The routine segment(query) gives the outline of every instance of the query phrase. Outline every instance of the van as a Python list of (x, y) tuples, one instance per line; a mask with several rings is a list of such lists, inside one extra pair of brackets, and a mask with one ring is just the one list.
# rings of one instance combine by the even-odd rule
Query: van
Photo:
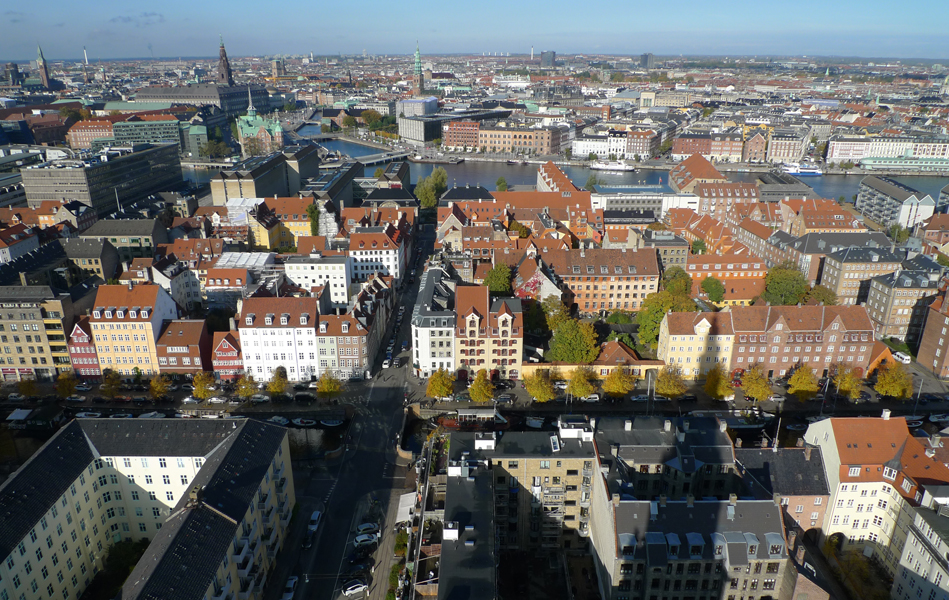
[(911, 357), (904, 353), (900, 352), (896, 352), (891, 356), (897, 361), (903, 364), (911, 364)]

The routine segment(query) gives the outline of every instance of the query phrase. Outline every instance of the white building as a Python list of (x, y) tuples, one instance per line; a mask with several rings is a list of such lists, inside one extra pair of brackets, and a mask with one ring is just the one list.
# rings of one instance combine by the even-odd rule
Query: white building
[(115, 541), (146, 539), (153, 541), (121, 591), (122, 599), (169, 598), (188, 600), (222, 597), (222, 589), (247, 590), (244, 600), (262, 599), (265, 576), (274, 566), (273, 558), (282, 547), (295, 501), (286, 429), (252, 420), (195, 420), (81, 419), (67, 424), (0, 487), (0, 502), (5, 508), (0, 520), (0, 597), (12, 599), (39, 598), (76, 599), (86, 590)]
[(949, 467), (933, 458), (935, 454), (910, 433), (904, 418), (890, 418), (889, 410), (884, 410), (882, 418), (831, 418), (810, 425), (805, 435), (805, 441), (821, 448), (831, 498), (822, 528), (824, 535), (836, 539), (842, 552), (857, 552), (877, 559), (892, 576), (896, 576), (909, 531), (926, 493), (924, 486), (940, 487), (949, 484)]
[(353, 258), (344, 256), (322, 256), (318, 254), (312, 254), (308, 256), (290, 257), (285, 260), (285, 275), (293, 284), (309, 290), (317, 286), (325, 286), (330, 294), (330, 300), (335, 308), (344, 308), (349, 302), (349, 292), (353, 277), (352, 270)]
[(935, 202), (931, 196), (914, 189), (888, 177), (868, 176), (861, 181), (855, 208), (874, 221), (886, 226), (896, 223), (911, 230), (918, 224), (930, 218), (935, 212)]
[(866, 158), (938, 158), (949, 159), (949, 139), (935, 138), (924, 138), (904, 136), (883, 136), (873, 137), (851, 136), (834, 136), (829, 140), (826, 161), (831, 164), (835, 163), (850, 162), (857, 163)]
[(455, 320), (454, 304), (455, 284), (444, 269), (434, 266), (429, 268), (422, 274), (416, 303), (412, 310), (411, 325), (413, 356), (413, 369), (417, 376), (426, 378), (439, 369), (452, 371), (454, 367), (453, 338), (453, 331)]
[(317, 336), (320, 313), (318, 298), (310, 297), (297, 298), (287, 297), (279, 298), (247, 298), (239, 308), (239, 317), (237, 321), (245, 373), (252, 375), (259, 381), (269, 381), (278, 367), (286, 369), (287, 379), (291, 381), (305, 381), (317, 377), (322, 373), (317, 356)]
[(405, 246), (402, 242), (400, 231), (389, 225), (384, 227), (365, 227), (356, 229), (349, 238), (349, 255), (352, 259), (352, 280), (356, 282), (365, 281), (377, 273), (386, 276), (391, 276), (397, 281), (402, 279), (405, 263)]
[(949, 537), (949, 513), (945, 506), (940, 506), (935, 510), (921, 507), (916, 511), (900, 561), (900, 570), (890, 590), (892, 600), (911, 600), (949, 597)]

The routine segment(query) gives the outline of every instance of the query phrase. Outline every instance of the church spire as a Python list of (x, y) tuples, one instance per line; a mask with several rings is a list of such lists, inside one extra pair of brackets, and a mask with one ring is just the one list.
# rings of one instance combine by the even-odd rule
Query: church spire
[(248, 103), (247, 116), (252, 118), (256, 116), (256, 110), (253, 105), (251, 91), (251, 87), (252, 86), (248, 85)]
[(233, 86), (234, 82), (231, 69), (224, 45), (223, 40), (223, 36), (221, 36), (221, 40), (219, 52), (219, 60), (217, 76), (217, 84), (221, 86)]
[(50, 90), (51, 88), (51, 81), (50, 81), (47, 63), (43, 54), (41, 46), (38, 43), (37, 68), (39, 72), (40, 79), (42, 84), (45, 89)]
[(413, 75), (414, 91), (416, 95), (421, 95), (424, 90), (424, 86), (422, 66), (418, 41), (415, 53), (414, 71)]

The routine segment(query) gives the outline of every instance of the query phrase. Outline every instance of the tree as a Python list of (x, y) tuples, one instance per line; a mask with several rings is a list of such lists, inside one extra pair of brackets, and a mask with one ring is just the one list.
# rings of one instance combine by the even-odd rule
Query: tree
[(587, 397), (595, 391), (595, 386), (593, 382), (593, 373), (588, 367), (579, 367), (572, 371), (570, 379), (567, 386), (567, 392), (573, 396), (579, 398)]
[(912, 394), (912, 378), (905, 368), (903, 364), (894, 361), (886, 363), (880, 370), (877, 376), (877, 382), (874, 387), (875, 391), (882, 396), (886, 396), (902, 400), (909, 398)]
[(342, 382), (330, 371), (324, 371), (317, 380), (317, 385), (316, 392), (319, 397), (326, 399), (334, 396), (338, 394), (342, 391)]
[(648, 225), (646, 229), (657, 231), (663, 231), (667, 230), (667, 226), (660, 222), (655, 222)]
[(212, 375), (205, 371), (203, 371), (196, 374), (193, 379), (193, 383), (194, 389), (193, 393), (194, 397), (203, 401), (208, 399), (213, 395), (213, 391), (212, 387), (214, 382)]
[(665, 271), (662, 278), (662, 289), (667, 291), (674, 295), (681, 296), (690, 297), (692, 292), (692, 278), (681, 267), (673, 266)]
[(252, 396), (256, 394), (258, 389), (255, 381), (252, 375), (244, 374), (239, 379), (236, 385), (236, 392), (239, 397), (246, 401)]
[(571, 319), (558, 326), (554, 332), (550, 344), (550, 348), (547, 354), (547, 359), (552, 362), (563, 362), (571, 364), (590, 364), (595, 360), (599, 353), (598, 339), (592, 323)]
[(35, 380), (31, 379), (23, 379), (18, 382), (18, 392), (25, 397), (29, 397), (36, 396), (37, 392), (37, 386)]
[(541, 302), (541, 307), (544, 313), (546, 319), (547, 325), (551, 332), (555, 331), (558, 327), (571, 319), (570, 309), (562, 302), (560, 298), (554, 295), (547, 295)]
[(759, 402), (769, 399), (772, 394), (772, 390), (769, 382), (760, 364), (754, 364), (752, 368), (746, 371), (742, 378), (742, 386), (745, 396)]
[(150, 382), (149, 387), (150, 396), (155, 400), (158, 400), (167, 396), (170, 390), (171, 382), (167, 375), (161, 375), (153, 378)]
[(59, 397), (64, 398), (73, 395), (78, 384), (77, 380), (74, 374), (70, 372), (63, 372), (58, 377), (56, 383), (56, 392)]
[(282, 367), (278, 367), (274, 372), (274, 373), (267, 385), (267, 390), (273, 395), (280, 395), (284, 394), (288, 386), (288, 384), (285, 373), (285, 369)]
[(426, 388), (426, 395), (433, 398), (438, 398), (451, 397), (453, 393), (453, 385), (456, 377), (449, 371), (445, 369), (437, 369), (429, 378)]
[(485, 369), (481, 369), (477, 373), (474, 380), (469, 388), (469, 394), (472, 401), (476, 403), (486, 403), (492, 401), (494, 397), (494, 386), (489, 380)]
[(603, 382), (602, 386), (603, 392), (610, 396), (618, 398), (626, 396), (634, 387), (635, 379), (633, 375), (627, 371), (624, 367), (617, 365), (607, 376)]
[(378, 179), (384, 177), (384, 171), (382, 167), (378, 167), (375, 171), (373, 176)]
[(570, 148), (568, 148), (564, 150), (564, 154), (565, 156), (568, 160), (572, 158), (572, 149)]
[(635, 342), (633, 338), (627, 333), (621, 332), (611, 331), (607, 337), (607, 341), (614, 341), (622, 343), (631, 348), (635, 347)]
[(313, 237), (319, 235), (319, 227), (320, 215), (319, 206), (316, 204), (311, 204), (306, 207), (306, 212), (308, 217), (310, 228), (310, 232)]
[(371, 128), (382, 121), (383, 117), (379, 112), (373, 109), (367, 109), (362, 112), (360, 116), (367, 126)]
[(534, 401), (543, 403), (552, 400), (556, 395), (553, 383), (547, 374), (541, 373), (540, 371), (536, 371), (524, 379), (524, 384), (525, 388)]
[(348, 115), (343, 118), (342, 124), (344, 128), (353, 128), (357, 126), (357, 121), (355, 117), (350, 115)]
[(766, 288), (761, 297), (772, 305), (795, 305), (801, 301), (809, 289), (808, 283), (803, 273), (792, 263), (784, 262), (771, 269), (767, 274), (765, 280)]
[(814, 371), (810, 366), (804, 365), (795, 370), (789, 379), (789, 393), (796, 395), (800, 401), (804, 402), (814, 397), (820, 388)]
[(491, 294), (502, 296), (510, 296), (512, 292), (511, 282), (512, 276), (511, 269), (507, 264), (501, 263), (497, 263), (485, 274), (484, 285), (490, 290)]
[(708, 251), (704, 240), (699, 239), (692, 242), (691, 249), (692, 254), (704, 254)]
[(656, 292), (646, 297), (636, 318), (639, 325), (639, 343), (656, 349), (660, 325), (667, 312), (697, 312), (697, 305), (688, 297), (674, 295), (668, 291)]
[(111, 369), (107, 369), (103, 371), (103, 383), (100, 388), (104, 396), (112, 400), (118, 394), (121, 383), (121, 379), (118, 373)]
[(433, 187), (428, 178), (426, 178), (418, 182), (415, 187), (415, 194), (419, 201), (422, 208), (434, 208), (437, 204), (437, 196)]
[(701, 286), (702, 290), (707, 294), (710, 301), (715, 302), (722, 302), (724, 298), (725, 287), (719, 279), (711, 276), (702, 281)]
[(829, 288), (823, 285), (816, 285), (808, 291), (805, 297), (805, 301), (813, 301), (821, 303), (827, 306), (833, 306), (838, 304), (838, 299), (836, 294)]
[[(588, 155), (588, 160), (592, 162), (593, 161), (597, 161), (598, 157), (596, 153), (590, 152)], [(590, 177), (594, 179), (595, 182), (595, 178), (591, 175), (592, 176)], [(588, 186), (589, 184), (589, 179), (588, 181)]]
[(225, 142), (216, 140), (210, 140), (206, 144), (199, 145), (199, 155), (202, 156), (212, 158), (218, 158), (227, 156), (231, 154), (231, 148)]
[(831, 368), (833, 382), (836, 386), (838, 391), (852, 400), (859, 397), (862, 380), (853, 366), (848, 363), (835, 363)]
[(907, 241), (910, 236), (910, 230), (897, 223), (893, 223), (887, 231), (888, 234), (896, 243), (901, 244)]
[(428, 179), (431, 181), (436, 197), (440, 197), (447, 189), (447, 171), (442, 167), (436, 167), (432, 172)]
[(667, 365), (660, 370), (655, 385), (655, 392), (663, 396), (671, 398), (677, 398), (685, 394), (687, 388), (682, 375), (681, 368), (676, 365)]
[(505, 178), (503, 176), (498, 178), (496, 182), (496, 190), (499, 192), (504, 192), (508, 190), (508, 185)]
[(705, 393), (716, 400), (722, 400), (733, 395), (734, 389), (731, 385), (728, 373), (722, 363), (717, 363), (707, 373), (704, 388)]
[(135, 367), (132, 369), (134, 378), (133, 380), (136, 385), (140, 385), (142, 381), (142, 372), (139, 367)]
[[(597, 184), (597, 180), (595, 175), (591, 174), (588, 179), (584, 187), (585, 190), (592, 192), (594, 191)], [(595, 155), (590, 154), (594, 157)]]
[(949, 257), (948, 257), (940, 253), (936, 257), (936, 262), (940, 265), (944, 267), (949, 267)]

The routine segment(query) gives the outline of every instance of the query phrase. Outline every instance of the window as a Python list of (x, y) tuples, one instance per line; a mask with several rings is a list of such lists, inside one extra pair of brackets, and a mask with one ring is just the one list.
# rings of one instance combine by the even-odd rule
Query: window
[(859, 466), (857, 467), (850, 467), (849, 472), (849, 476), (852, 477), (856, 477), (860, 475), (860, 468)]
[(894, 480), (898, 471), (889, 467), (884, 467), (883, 472), (883, 478), (890, 480)]

